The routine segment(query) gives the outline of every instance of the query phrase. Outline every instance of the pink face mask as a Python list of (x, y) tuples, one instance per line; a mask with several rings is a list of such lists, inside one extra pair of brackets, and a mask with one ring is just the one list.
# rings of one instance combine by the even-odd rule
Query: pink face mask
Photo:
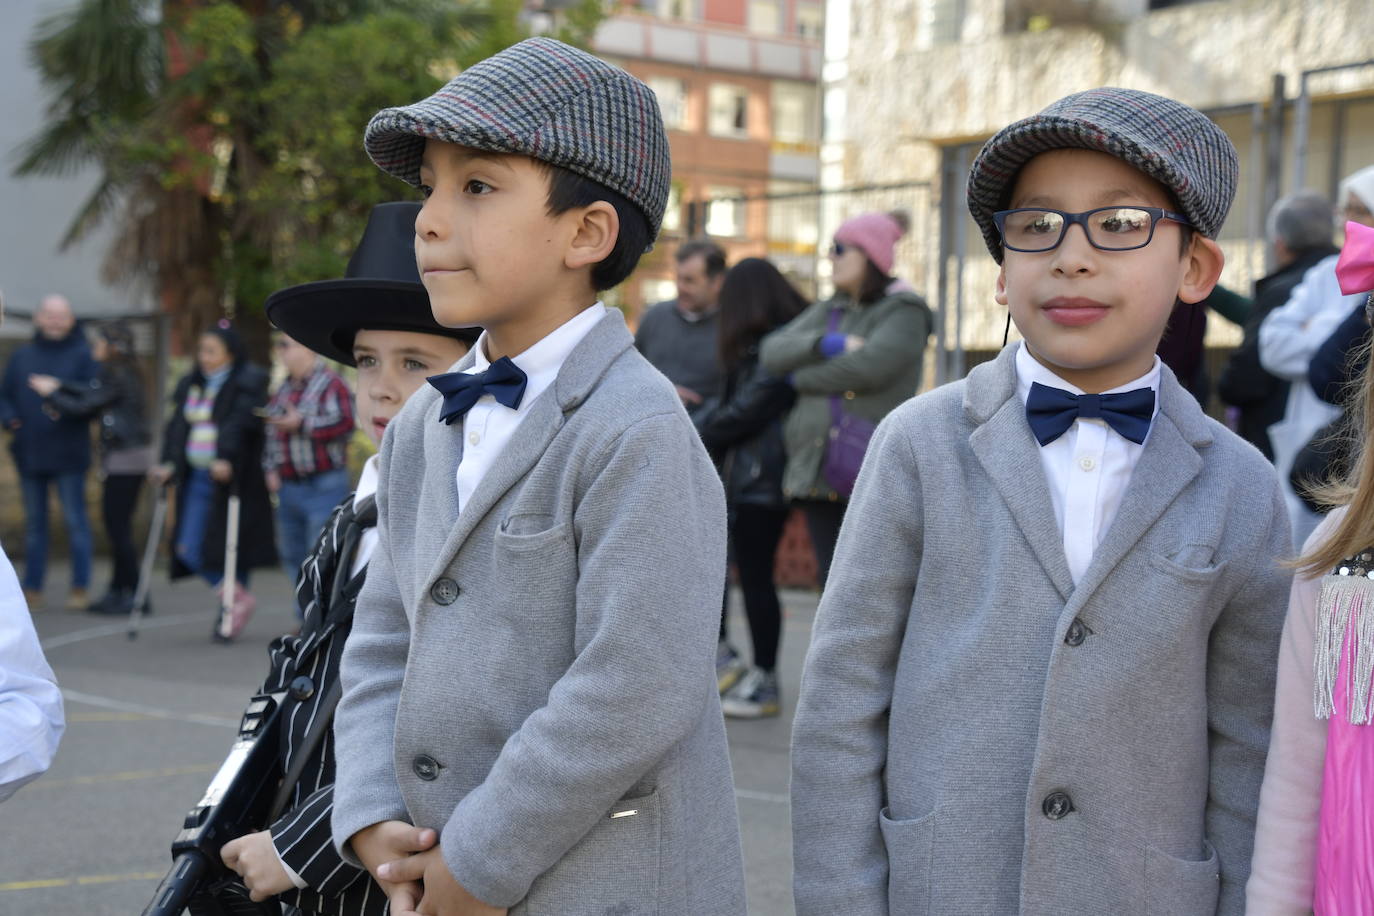
[(1374, 228), (1349, 220), (1345, 225), (1346, 239), (1337, 263), (1336, 272), (1341, 291), (1346, 295), (1374, 291)]

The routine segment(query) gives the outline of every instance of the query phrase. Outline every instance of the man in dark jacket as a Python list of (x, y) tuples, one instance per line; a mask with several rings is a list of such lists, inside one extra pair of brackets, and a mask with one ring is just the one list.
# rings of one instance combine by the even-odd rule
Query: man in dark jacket
[(1270, 312), (1286, 303), (1293, 289), (1312, 266), (1337, 251), (1332, 244), (1333, 212), (1330, 202), (1316, 192), (1305, 191), (1283, 198), (1274, 205), (1267, 220), (1268, 236), (1273, 247), (1276, 270), (1256, 282), (1254, 303), (1245, 325), (1242, 343), (1233, 353), (1219, 379), (1218, 392), (1224, 403), (1240, 408), (1239, 434), (1257, 447), (1272, 461), (1274, 456), (1266, 429), (1283, 418), (1288, 397), (1289, 383), (1270, 374), (1260, 365), (1258, 338), (1260, 326)]
[(68, 608), (84, 609), (88, 604), (87, 590), (91, 573), (92, 539), (85, 504), (84, 479), (91, 460), (88, 421), (45, 412), (42, 397), (27, 384), (30, 374), (50, 375), (64, 382), (86, 383), (99, 371), (84, 335), (78, 327), (69, 302), (61, 295), (49, 295), (43, 299), (34, 317), (36, 331), (33, 341), (15, 351), (0, 382), (0, 424), (12, 433), (11, 448), (21, 480), (26, 522), (25, 563), (22, 585), (31, 609), (41, 606), (46, 567), (49, 487), (57, 485), (71, 554), (72, 584), (67, 603)]

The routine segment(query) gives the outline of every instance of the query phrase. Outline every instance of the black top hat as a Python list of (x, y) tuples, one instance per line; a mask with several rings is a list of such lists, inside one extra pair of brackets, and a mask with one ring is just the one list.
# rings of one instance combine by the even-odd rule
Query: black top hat
[(414, 225), (421, 206), (418, 202), (391, 202), (374, 206), (361, 240), (347, 266), (344, 279), (318, 281), (276, 291), (266, 299), (266, 315), (274, 325), (301, 344), (328, 358), (349, 365), (356, 365), (351, 351), (354, 337), (359, 329), (407, 331), (438, 335), (474, 344), (481, 328), (449, 328), (435, 322), (426, 292), (420, 280), (414, 254)]

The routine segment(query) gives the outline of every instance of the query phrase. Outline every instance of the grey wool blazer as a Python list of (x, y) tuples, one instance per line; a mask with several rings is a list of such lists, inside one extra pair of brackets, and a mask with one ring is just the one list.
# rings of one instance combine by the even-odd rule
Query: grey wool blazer
[(740, 914), (745, 911), (742, 859), (731, 770), (714, 675), (714, 656), (726, 562), (724, 497), (718, 477), (671, 385), (636, 352), (620, 312), (612, 310), (578, 344), (458, 514), (455, 473), (462, 451), (462, 426), (438, 421), (442, 397), (427, 387), (414, 395), (389, 427), (380, 453), (379, 538), (342, 662), (343, 695), (336, 719), (335, 841), (350, 858), (349, 837), (362, 828), (389, 818), (438, 829), (445, 863), (474, 895), (517, 916)]
[(909, 401), (886, 418), (875, 434), (844, 523), (807, 658), (794, 728), (792, 792), (796, 899), (798, 916), (905, 916), (1018, 913), (1039, 916), (1204, 916), (1242, 913), (1289, 575), (1276, 564), (1290, 544), (1282, 494), (1270, 464), (1252, 447), (1207, 417), (1166, 367), (1161, 373), (1160, 408), (1116, 517), (1077, 586), (1072, 583), (1040, 458), (1015, 389), (1014, 347), (966, 378)]

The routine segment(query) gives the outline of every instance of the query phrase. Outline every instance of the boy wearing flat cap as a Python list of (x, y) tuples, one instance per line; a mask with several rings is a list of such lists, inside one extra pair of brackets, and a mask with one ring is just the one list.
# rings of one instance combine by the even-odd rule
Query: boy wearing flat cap
[[(720, 481), (671, 385), (638, 354), (621, 315), (598, 302), (598, 293), (623, 281), (657, 234), (670, 186), (668, 145), (653, 92), (626, 73), (557, 40), (529, 39), (463, 72), (428, 100), (375, 115), (366, 132), (366, 149), (380, 168), (420, 188), (426, 199), (415, 225), (416, 258), (438, 322), (485, 327), (471, 353), (409, 402), (388, 429), (379, 462), (379, 541), (343, 662), (333, 832), (342, 851), (378, 877), (396, 914), (741, 914), (745, 908), (736, 807), (714, 670), (720, 587), (725, 571), (725, 509)], [(438, 846), (415, 854), (413, 829), (437, 830)]]
[(994, 135), (974, 162), (968, 182), (968, 204), (1000, 269), (996, 295), (1024, 337), (963, 380), (914, 399), (890, 414), (875, 435), (846, 517), (806, 664), (794, 733), (792, 790), (797, 912), (801, 915), (1010, 913), (1072, 916), (1242, 913), (1288, 578), (1277, 563), (1290, 546), (1284, 503), (1273, 469), (1257, 451), (1207, 416), (1154, 355), (1174, 303), (1200, 301), (1217, 281), (1224, 260), (1215, 238), (1233, 198), (1236, 154), (1225, 133), (1193, 108), (1146, 92), (1103, 88), (1070, 96)]
[[(330, 724), (339, 693), (339, 661), (349, 636), (356, 602), (376, 543), (376, 455), (366, 462), (357, 489), (336, 507), (300, 570), (296, 590), (301, 632), (275, 640), (269, 650), (270, 670), (261, 692), (284, 692), (280, 768), (291, 788), (265, 829), (227, 842), (220, 853), (226, 866), (238, 873), (255, 901), (277, 895), (287, 916), (381, 916), (387, 912), (387, 895), (364, 871), (343, 861), (333, 845), (330, 824), (334, 796), (335, 744)], [(434, 373), (461, 359), (477, 336), (478, 328), (447, 328), (435, 322), (413, 258), (414, 225), (419, 203), (383, 203), (374, 209), (344, 278), (304, 284), (275, 292), (266, 301), (267, 316), (280, 330), (318, 354), (357, 368), (356, 414), (358, 425), (376, 445), (399, 408)], [(410, 844), (418, 850), (432, 845), (436, 836), (412, 827)]]

